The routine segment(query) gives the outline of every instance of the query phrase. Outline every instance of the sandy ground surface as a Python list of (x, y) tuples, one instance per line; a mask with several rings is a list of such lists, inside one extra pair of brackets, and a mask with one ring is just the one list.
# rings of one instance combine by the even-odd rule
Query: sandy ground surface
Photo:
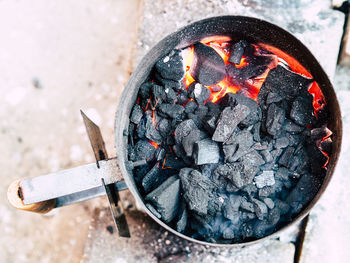
[(82, 108), (101, 128), (109, 153), (114, 155), (113, 130), (114, 115), (121, 91), (129, 75), (130, 53), (138, 20), (139, 0), (69, 1), (49, 1), (45, 0), (27, 1), (16, 1), (6, 0), (0, 2), (0, 93), (0, 147), (2, 155), (0, 159), (0, 262), (79, 262), (87, 236), (93, 207), (104, 199), (100, 199), (55, 210), (46, 216), (42, 216), (15, 210), (8, 204), (6, 196), (7, 186), (15, 179), (43, 174), (75, 166), (93, 161), (93, 156), (79, 111)]

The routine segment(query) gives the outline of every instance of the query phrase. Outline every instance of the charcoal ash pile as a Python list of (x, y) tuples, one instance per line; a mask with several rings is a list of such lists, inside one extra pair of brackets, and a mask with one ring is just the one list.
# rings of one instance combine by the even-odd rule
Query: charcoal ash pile
[[(229, 56), (227, 63), (211, 46), (197, 43), (193, 46), (194, 58), (190, 69), (184, 67), (183, 51), (174, 50), (157, 62), (148, 80), (140, 86), (137, 100), (130, 115), (128, 154), (130, 161), (144, 164), (133, 168), (134, 178), (148, 209), (157, 217), (179, 232), (194, 238), (214, 243), (235, 243), (257, 239), (270, 234), (289, 222), (313, 199), (322, 183), (332, 143), (327, 125), (327, 114), (326, 105), (315, 116), (312, 96), (308, 90), (314, 79), (305, 77), (290, 70), (287, 65), (278, 62), (278, 57), (244, 40), (226, 45)], [(235, 94), (215, 85), (224, 79), (239, 89)], [(264, 74), (266, 78), (253, 99), (256, 88), (251, 84)], [(190, 85), (186, 85), (186, 74), (191, 74), (194, 80)], [(241, 65), (244, 57), (245, 65)], [(215, 102), (213, 98), (216, 91)]]

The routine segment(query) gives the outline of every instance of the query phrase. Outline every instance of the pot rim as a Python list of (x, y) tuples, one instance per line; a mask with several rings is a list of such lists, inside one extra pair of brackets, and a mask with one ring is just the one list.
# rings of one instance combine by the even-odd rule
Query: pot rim
[[(282, 28), (264, 20), (252, 17), (242, 16), (216, 16), (194, 22), (168, 35), (160, 41), (144, 55), (125, 86), (118, 104), (115, 120), (115, 144), (119, 166), (122, 172), (125, 182), (135, 199), (142, 208), (151, 218), (168, 231), (176, 235), (189, 241), (204, 245), (216, 247), (230, 247), (228, 248), (243, 247), (259, 243), (265, 240), (275, 237), (287, 229), (296, 224), (306, 216), (319, 200), (327, 187), (334, 172), (338, 159), (341, 148), (342, 132), (342, 125), (341, 114), (339, 104), (332, 85), (328, 77), (317, 60), (303, 43), (290, 33)], [(326, 85), (320, 87), (322, 91), (329, 88), (333, 98), (332, 102), (336, 113), (339, 117), (336, 124), (339, 130), (332, 135), (336, 135), (336, 140), (333, 140), (337, 147), (338, 151), (332, 151), (329, 162), (333, 164), (328, 171), (316, 195), (302, 211), (290, 222), (271, 234), (261, 238), (246, 242), (229, 244), (212, 243), (195, 239), (178, 232), (159, 219), (150, 212), (145, 205), (132, 178), (132, 171), (127, 164), (128, 159), (127, 154), (127, 150), (123, 142), (127, 141), (128, 127), (122, 124), (129, 121), (130, 108), (128, 111), (127, 102), (132, 100), (138, 92), (138, 88), (133, 90), (130, 89), (135, 83), (135, 78), (143, 76), (148, 69), (144, 69), (143, 65), (148, 63), (150, 59), (155, 58), (154, 55), (159, 53), (161, 48), (170, 43), (181, 34), (185, 33), (198, 26), (203, 27), (213, 23), (222, 23), (227, 20), (246, 21), (253, 23), (258, 23), (277, 31), (289, 38), (293, 39), (293, 45), (299, 46), (309, 56), (313, 63), (310, 67), (318, 67), (319, 75), (323, 75)], [(182, 48), (186, 46), (182, 39), (174, 48)], [(194, 39), (193, 42), (199, 41)], [(144, 78), (141, 83), (145, 80)]]

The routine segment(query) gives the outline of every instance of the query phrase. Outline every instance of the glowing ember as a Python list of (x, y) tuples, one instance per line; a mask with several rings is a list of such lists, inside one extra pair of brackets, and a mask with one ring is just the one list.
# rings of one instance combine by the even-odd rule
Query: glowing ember
[(156, 150), (159, 146), (159, 144), (157, 144), (157, 143), (153, 141), (149, 141), (149, 142)]

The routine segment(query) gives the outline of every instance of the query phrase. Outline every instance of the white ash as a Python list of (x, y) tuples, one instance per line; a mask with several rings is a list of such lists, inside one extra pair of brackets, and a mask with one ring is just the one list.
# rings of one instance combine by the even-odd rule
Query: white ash
[(262, 188), (266, 186), (271, 186), (275, 184), (274, 173), (273, 171), (263, 171), (262, 173), (254, 178), (255, 183), (258, 188)]

